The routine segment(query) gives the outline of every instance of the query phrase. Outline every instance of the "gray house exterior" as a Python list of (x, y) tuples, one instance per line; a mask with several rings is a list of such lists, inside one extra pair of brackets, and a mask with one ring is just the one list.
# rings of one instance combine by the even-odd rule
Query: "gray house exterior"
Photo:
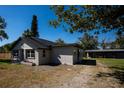
[(13, 62), (17, 62), (27, 64), (43, 65), (50, 64), (64, 64), (71, 65), (75, 64), (81, 60), (82, 56), (80, 47), (76, 44), (67, 44), (60, 46), (57, 45), (53, 42), (43, 39), (35, 38), (36, 37), (32, 37), (28, 38), (22, 38), (17, 42), (12, 51), (12, 60)]

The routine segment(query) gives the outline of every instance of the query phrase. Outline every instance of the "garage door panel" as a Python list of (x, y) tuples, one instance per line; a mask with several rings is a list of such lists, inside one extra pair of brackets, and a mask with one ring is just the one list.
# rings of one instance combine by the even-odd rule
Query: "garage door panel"
[(72, 55), (60, 55), (60, 58), (59, 59), (62, 64), (72, 64), (73, 59)]

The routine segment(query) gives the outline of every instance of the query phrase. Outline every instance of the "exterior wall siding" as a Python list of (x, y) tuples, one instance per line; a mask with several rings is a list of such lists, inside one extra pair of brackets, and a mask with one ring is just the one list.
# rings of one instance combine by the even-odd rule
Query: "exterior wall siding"
[(51, 59), (50, 55), (51, 56), (50, 54), (50, 50), (46, 49), (44, 49), (45, 51), (45, 57), (43, 57), (43, 49), (39, 49), (38, 51), (39, 55), (38, 59), (39, 57), (39, 65), (48, 64), (50, 63)]

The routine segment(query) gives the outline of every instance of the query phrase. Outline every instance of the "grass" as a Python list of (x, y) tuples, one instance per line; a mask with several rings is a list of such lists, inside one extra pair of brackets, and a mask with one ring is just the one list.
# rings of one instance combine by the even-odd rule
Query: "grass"
[(0, 59), (0, 64), (11, 64), (11, 60), (7, 59)]
[[(79, 75), (81, 71), (82, 73), (83, 71), (85, 66), (79, 65), (70, 66), (66, 65), (54, 66), (30, 66), (19, 64), (11, 64), (11, 63), (8, 59), (8, 61), (3, 60), (1, 61), (0, 62), (0, 87), (5, 87), (3, 88), (12, 87), (45, 87), (56, 87), (60, 86), (66, 82), (67, 82), (74, 77)], [(123, 63), (124, 61), (120, 59), (119, 60), (115, 59), (95, 59), (98, 61), (109, 66), (110, 67), (118, 67), (122, 69), (124, 65)], [(113, 73), (112, 76), (119, 79), (123, 84), (124, 80), (124, 73), (119, 72), (117, 73)], [(100, 67), (99, 68), (99, 71), (95, 65), (94, 67), (88, 68), (91, 74), (92, 72), (93, 76), (95, 73), (93, 72), (101, 71), (101, 73), (103, 69), (104, 68)], [(105, 80), (103, 78), (101, 82), (100, 80), (100, 83)], [(97, 84), (95, 80), (94, 83), (95, 84)], [(107, 73), (110, 73), (108, 70)], [(96, 77), (93, 78), (96, 79)], [(84, 70), (86, 71), (88, 70)], [(87, 73), (89, 72), (85, 72)]]
[(119, 59), (105, 58), (96, 58), (96, 61), (99, 62), (100, 62), (106, 65), (110, 68), (112, 69), (113, 73), (108, 72), (108, 73), (105, 74), (111, 75), (110, 76), (115, 78), (119, 80), (120, 84), (123, 84), (124, 86), (124, 59)]
[(124, 59), (120, 59), (110, 58), (94, 58), (86, 59), (88, 58), (84, 58), (82, 59), (89, 60), (95, 60), (100, 63), (104, 64), (111, 68), (114, 68), (120, 70), (118, 69), (123, 70), (124, 70)]
[[(75, 68), (71, 66), (64, 65), (56, 66), (30, 66), (19, 64), (12, 64), (8, 61), (1, 61), (0, 64), (0, 87), (5, 87), (3, 88), (10, 87), (15, 87), (13, 88), (18, 87), (53, 87), (58, 85), (62, 82), (68, 81), (70, 78), (75, 76), (75, 74), (80, 73), (78, 72), (82, 69), (80, 67), (76, 68)], [(71, 69), (71, 71), (66, 70), (68, 69)]]
[(124, 59), (119, 59), (105, 58), (96, 58), (97, 61), (107, 65), (107, 66), (111, 68), (120, 70), (124, 70)]

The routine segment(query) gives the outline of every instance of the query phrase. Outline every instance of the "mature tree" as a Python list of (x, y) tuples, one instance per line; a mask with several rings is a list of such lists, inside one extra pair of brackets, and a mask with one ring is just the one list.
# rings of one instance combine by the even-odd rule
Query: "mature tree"
[(7, 43), (9, 44), (6, 44), (0, 47), (0, 52), (10, 52), (11, 50), (11, 43)]
[(124, 32), (119, 31), (115, 34), (117, 35), (116, 40), (111, 43), (111, 48), (122, 49), (124, 49)]
[(60, 37), (59, 39), (57, 39), (55, 43), (58, 45), (64, 45), (65, 44), (64, 39), (63, 41)]
[(10, 50), (11, 46), (11, 42), (10, 44), (6, 44), (0, 47), (0, 52), (10, 52), (11, 48)]
[(124, 11), (124, 6), (120, 6), (118, 5), (116, 6), (95, 6), (97, 13), (96, 14), (96, 18), (98, 18), (99, 23), (100, 21), (101, 26), (105, 27), (107, 30), (105, 31), (111, 31), (112, 29), (116, 30), (116, 32), (120, 31), (123, 32), (124, 28), (123, 24), (124, 26), (124, 13), (123, 9)]
[(19, 40), (20, 42), (21, 37), (18, 38), (18, 39), (11, 43), (6, 44), (0, 47), (0, 52), (10, 52), (14, 47), (17, 43)]
[(101, 47), (102, 49), (106, 49), (107, 47), (107, 43), (104, 38), (101, 43)]
[(77, 32), (89, 32), (91, 31), (95, 33), (105, 32), (112, 31), (112, 29), (116, 29), (116, 31), (121, 30), (119, 31), (124, 31), (124, 13), (124, 6), (91, 6), (86, 6), (82, 5), (84, 6), (51, 6), (51, 8), (54, 12), (57, 17), (55, 20), (51, 20), (50, 23), (50, 24), (54, 26), (54, 27), (63, 26), (66, 31), (68, 31), (72, 33), (76, 31)]
[(78, 42), (81, 47), (85, 50), (92, 49), (97, 49), (98, 45), (98, 41), (97, 36), (92, 36), (87, 33), (84, 33), (83, 37), (79, 38), (79, 42)]
[(119, 48), (124, 49), (124, 33), (120, 33), (122, 34), (119, 34), (118, 33), (116, 42), (119, 46)]
[(31, 35), (34, 37), (39, 37), (38, 27), (37, 16), (35, 15), (33, 15), (33, 19), (31, 25), (31, 30), (33, 34)]
[(19, 37), (19, 38), (10, 44), (11, 45), (10, 50), (12, 50), (15, 46), (21, 39), (21, 37)]
[(6, 32), (5, 33), (6, 24), (5, 20), (0, 16), (0, 40), (7, 39), (8, 39), (8, 36)]
[(11, 51), (10, 48), (11, 48), (11, 44), (5, 44), (7, 45), (3, 45), (5, 46), (3, 47), (5, 52), (7, 52)]
[(22, 35), (22, 37), (33, 37), (33, 34), (31, 30), (27, 29), (27, 31), (26, 29)]
[(117, 47), (116, 43), (115, 42), (115, 41), (111, 42), (110, 43), (110, 49), (116, 49)]
[(38, 26), (37, 20), (37, 16), (35, 15), (33, 15), (33, 17), (31, 25), (31, 30), (29, 29), (25, 30), (23, 34), (21, 35), (24, 37), (39, 37)]

